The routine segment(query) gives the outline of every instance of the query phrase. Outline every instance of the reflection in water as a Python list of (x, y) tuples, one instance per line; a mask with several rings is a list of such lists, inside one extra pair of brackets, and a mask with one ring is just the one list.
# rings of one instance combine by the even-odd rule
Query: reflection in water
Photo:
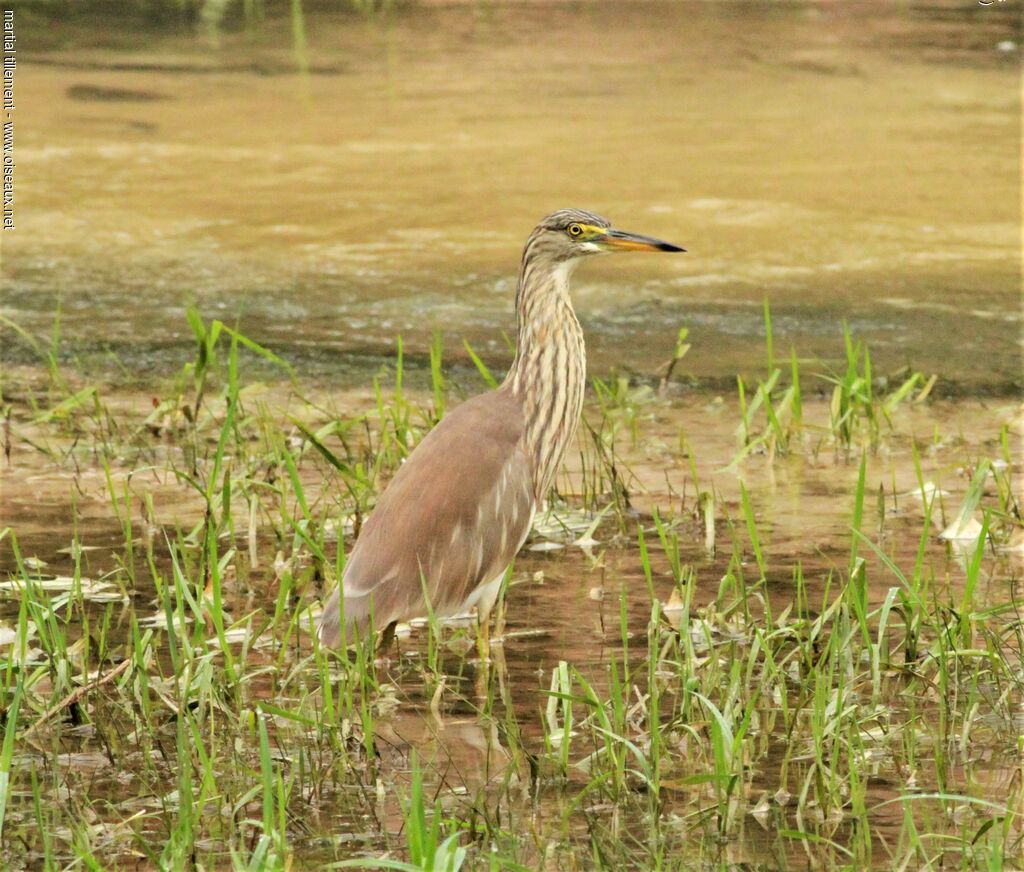
[(511, 329), (511, 294), (522, 238), (537, 218), (558, 206), (580, 205), (685, 244), (691, 253), (673, 264), (640, 260), (590, 265), (579, 275), (577, 295), (597, 373), (618, 365), (649, 374), (670, 353), (678, 325), (691, 326), (693, 374), (727, 379), (760, 363), (761, 299), (772, 301), (777, 342), (809, 356), (837, 357), (842, 319), (871, 344), (881, 369), (910, 362), (952, 381), (1000, 388), (1018, 382), (1019, 104), (1013, 10), (950, 2), (940, 16), (895, 4), (775, 5), (696, 3), (469, 6), (418, 9), (372, 22), (321, 10), (308, 13), (311, 76), (295, 75), (289, 22), (272, 18), (253, 34), (224, 33), (217, 47), (188, 31), (148, 31), (97, 41), (90, 26), (62, 21), (24, 33), (25, 59), (19, 74), (19, 229), (4, 237), (4, 313), (42, 331), (62, 298), (65, 336), (108, 367), (107, 349), (126, 356), (143, 378), (177, 368), (187, 343), (182, 304), (193, 298), (207, 314), (241, 319), (248, 335), (336, 377), (342, 351), (349, 366), (391, 349), (400, 332), (412, 353), (423, 352), (432, 330), (444, 331), (453, 350), (464, 335), (491, 360), (509, 359), (498, 331)]
[[(2, 314), (42, 333), (61, 299), (64, 339), (88, 352), (84, 362), (109, 367), (108, 350), (134, 366), (128, 377), (165, 378), (191, 353), (182, 306), (190, 299), (301, 365), (306, 387), (332, 384), (344, 360), (362, 381), (401, 332), (413, 357), (440, 328), (453, 349), (464, 335), (490, 360), (503, 361), (519, 245), (534, 220), (557, 206), (580, 204), (689, 247), (686, 260), (605, 262), (583, 270), (576, 290), (596, 373), (617, 366), (649, 373), (670, 354), (680, 324), (692, 328), (684, 374), (732, 380), (737, 370), (763, 367), (762, 298), (771, 299), (777, 350), (793, 344), (808, 358), (837, 356), (842, 319), (871, 344), (879, 370), (909, 360), (949, 383), (1003, 389), (1018, 382), (1017, 56), (998, 47), (1016, 34), (1009, 4), (972, 17), (963, 3), (940, 4), (943, 16), (902, 6), (637, 3), (419, 9), (376, 23), (320, 12), (310, 14), (310, 77), (295, 76), (287, 22), (271, 20), (253, 35), (225, 34), (216, 50), (190, 33), (149, 30), (118, 43), (65, 21), (42, 29), (26, 16), (19, 93), (19, 228), (4, 238)], [(376, 760), (388, 786), (407, 780), (412, 752), (446, 802), (462, 803), (518, 780), (525, 796), (509, 829), (535, 815), (582, 827), (565, 809), (589, 774), (573, 764), (571, 792), (545, 782), (510, 750), (509, 730), (540, 757), (553, 670), (567, 660), (603, 698), (609, 694), (608, 662), (629, 638), (634, 663), (643, 659), (651, 605), (635, 542), (608, 520), (591, 549), (526, 550), (517, 561), (494, 718), (475, 716), (475, 667), (449, 656), (435, 714), (424, 675), (424, 635), (415, 634), (382, 680), (393, 683), (403, 704), (379, 715)], [(715, 603), (736, 546), (738, 564), (753, 564), (739, 502), (740, 475), (749, 491), (767, 562), (764, 601), (779, 615), (793, 602), (797, 564), (815, 609), (848, 559), (856, 465), (820, 442), (812, 425), (790, 457), (750, 458), (735, 471), (737, 408), (702, 396), (686, 406), (654, 405), (639, 437), (620, 434), (620, 469), (643, 521), (655, 507), (679, 518), (680, 558), (693, 570), (696, 607)], [(15, 528), (22, 554), (53, 575), (116, 579), (131, 604), (102, 603), (101, 635), (118, 646), (133, 616), (160, 614), (149, 565), (127, 584), (124, 530), (109, 504), (112, 489), (139, 527), (150, 495), (158, 531), (187, 531), (203, 515), (203, 502), (167, 469), (169, 448), (154, 435), (138, 472), (118, 457), (108, 473), (90, 449), (17, 419), (12, 463), (3, 468), (0, 529)], [(870, 534), (899, 565), (914, 564), (924, 515), (912, 454), (940, 500), (924, 556), (953, 604), (964, 593), (964, 555), (937, 538), (958, 508), (969, 478), (964, 458), (999, 453), (992, 438), (1002, 425), (1019, 427), (1019, 410), (971, 404), (900, 408), (894, 436), (869, 461)], [(907, 709), (881, 712), (860, 736), (871, 805), (934, 778), (931, 768), (893, 774), (892, 751), (941, 700), (901, 696), (900, 675), (886, 676), (881, 697)], [(84, 768), (93, 795), (111, 798), (112, 816), (163, 805), (171, 794), (97, 762), (93, 724), (59, 731), (61, 778)], [(785, 743), (765, 711), (762, 737), (771, 745), (742, 800), (764, 832), (723, 848), (725, 860), (766, 862), (776, 829), (793, 827), (792, 805), (770, 804)], [(1003, 797), (1019, 773), (1000, 723), (986, 734), (983, 718), (974, 734), (969, 789)], [(279, 597), (273, 559), (281, 543), (260, 530), (260, 569), (245, 572), (243, 544), (225, 607), (234, 615), (256, 614)], [(1022, 570), (1019, 542), (984, 556), (975, 596), (979, 608), (1005, 603)], [(664, 774), (664, 811), (685, 844), (690, 811), (708, 788), (696, 767)], [(329, 790), (309, 814), (338, 815), (337, 837), (378, 845), (378, 831)], [(582, 809), (620, 837), (643, 841), (642, 820), (606, 807)], [(899, 584), (875, 554), (862, 549), (873, 609)], [(675, 591), (668, 559), (651, 536), (652, 593), (665, 603)], [(716, 494), (719, 550), (707, 549), (696, 506), (706, 490)], [(384, 796), (378, 815), (387, 834), (402, 830), (401, 788)], [(896, 803), (875, 816), (876, 833), (898, 842), (905, 810)], [(311, 505), (323, 505), (325, 477), (312, 464), (299, 469)], [(254, 647), (248, 653), (256, 667), (289, 661), (293, 650)], [(104, 397), (133, 421), (148, 394)], [(373, 399), (336, 394), (319, 408), (370, 409)], [(4, 598), (0, 642), (11, 639), (18, 601)], [(573, 452), (563, 492), (578, 493), (579, 467)], [(696, 723), (691, 746), (710, 747), (708, 724)], [(28, 359), (19, 345), (3, 342), (3, 361)], [(15, 557), (5, 544), (0, 569), (13, 570)], [(806, 402), (808, 421), (829, 416)], [(74, 536), (90, 550), (68, 554)], [(255, 385), (245, 402), (266, 399)]]
[[(398, 776), (395, 780), (402, 781), (401, 773), (408, 771), (411, 755), (415, 753), (418, 765), (424, 770), (426, 783), (435, 787), (442, 784), (457, 797), (468, 796), (471, 800), (478, 792), (502, 782), (512, 761), (509, 751), (501, 745), (496, 724), (492, 720), (473, 715), (460, 717), (438, 716), (401, 707), (381, 723), (376, 738), (384, 765)], [(396, 832), (401, 829), (402, 819), (397, 794), (392, 794), (386, 806), (389, 831)]]
[[(316, 730), (281, 741), (293, 772), (308, 764), (332, 773), (316, 786), (313, 833), (333, 833), (337, 843), (301, 842), (302, 822), (294, 823), (298, 856), (308, 863), (349, 851), (403, 843), (414, 753), (430, 808), (436, 797), (457, 820), (474, 821), (485, 812), (501, 816), (499, 827), (558, 849), (589, 844), (593, 825), (615, 841), (645, 839), (645, 795), (631, 756), (624, 809), (584, 790), (593, 778), (587, 729), (579, 719), (566, 772), (557, 772), (555, 742), (565, 722), (550, 693), (561, 662), (578, 671), (602, 701), (611, 697), (610, 660), (624, 658), (645, 682), (651, 603), (632, 525), (625, 537), (610, 518), (592, 532), (596, 542), (550, 550), (524, 550), (517, 559), (502, 645), (495, 644), (494, 700), (489, 713), (476, 684), (478, 668), (464, 656), (472, 638), (448, 631), (434, 672), (422, 627), (399, 641), (397, 652), (387, 652), (377, 670), (375, 748), (365, 782), (357, 784), (316, 745)], [(828, 416), (825, 404), (807, 401), (801, 450), (787, 457), (749, 457), (737, 472), (726, 467), (736, 452), (736, 406), (700, 397), (685, 405), (649, 401), (636, 443), (623, 430), (617, 463), (647, 530), (653, 507), (675, 516), (681, 561), (693, 572), (693, 612), (678, 633), (693, 640), (696, 672), (717, 669), (716, 660), (745, 664), (753, 649), (739, 613), (721, 622), (724, 575), (754, 566), (739, 500), (740, 475), (748, 490), (767, 562), (764, 600), (776, 618), (792, 610), (797, 594), (794, 569), (801, 566), (812, 617), (836, 595), (836, 581), (850, 557), (850, 522), (859, 464), (826, 447), (815, 450), (815, 422)], [(133, 585), (124, 580), (125, 546), (100, 464), (83, 462), (73, 475), (55, 472), (53, 459), (30, 446), (46, 447), (56, 459), (76, 450), (69, 437), (26, 422), (3, 476), (0, 528), (15, 527), (21, 555), (48, 574), (72, 575), (76, 560), (65, 547), (75, 533), (81, 538), (80, 575), (126, 585), (136, 617), (161, 612), (149, 567), (140, 565)], [(1019, 408), (938, 404), (899, 407), (892, 415), (897, 434), (926, 433), (920, 459), (928, 496), (942, 499), (923, 553), (938, 596), (955, 603), (963, 596), (965, 575), (960, 556), (937, 537), (958, 512), (970, 477), (962, 459), (990, 449), (990, 435), (1004, 425), (1014, 440), (1020, 437)], [(874, 838), (898, 842), (905, 820), (900, 804), (874, 808), (905, 791), (911, 778), (925, 790), (934, 783), (933, 761), (921, 758), (914, 773), (894, 768), (903, 733), (930, 716), (939, 700), (926, 689), (904, 695), (908, 673), (888, 667), (874, 686), (860, 667), (851, 692), (879, 699), (857, 738)], [(891, 435), (867, 464), (866, 479), (881, 498), (865, 514), (865, 531), (899, 567), (914, 566), (925, 516), (912, 456), (918, 448), (914, 439)], [(779, 698), (759, 702), (756, 741), (765, 747), (737, 800), (751, 820), (729, 852), (736, 862), (766, 862), (777, 849), (776, 831), (794, 827), (794, 797), (779, 799), (780, 769), (790, 757), (790, 737), (780, 735)], [(659, 812), (684, 846), (700, 840), (712, 791), (705, 775), (712, 734), (706, 720), (675, 724), (661, 785)], [(155, 480), (145, 466), (117, 463), (111, 469), (114, 493), (127, 489), (129, 506), (151, 493), (160, 530), (188, 530), (205, 508), (182, 480)], [(237, 572), (224, 587), (224, 610), (263, 626), (279, 597), (273, 555), (280, 544), (263, 528), (257, 544), (261, 568), (245, 567), (244, 545), (236, 556)], [(978, 795), (1004, 796), (1017, 772), (1000, 712), (988, 727), (983, 712), (972, 734), (972, 772), (952, 774)], [(974, 599), (977, 611), (1001, 605), (1021, 572), (1020, 550), (985, 553)], [(109, 798), (114, 813), (161, 805), (151, 785), (108, 767), (90, 781), (91, 795)], [(308, 662), (308, 645), (268, 633), (247, 651), (248, 664), (258, 675), (272, 663)], [(99, 740), (92, 725), (85, 731), (62, 730), (64, 777), (90, 766)], [(865, 545), (868, 606), (877, 610), (900, 582)], [(676, 592), (669, 559), (652, 532), (648, 541), (653, 595), (665, 604)], [(700, 490), (717, 493), (718, 549), (706, 549), (702, 522), (692, 515)], [(631, 741), (641, 747), (646, 739), (642, 690), (634, 686), (625, 701)], [(309, 505), (319, 505), (332, 481), (304, 462), (299, 473)], [(246, 693), (286, 710), (300, 706), (297, 699), (279, 696), (274, 680), (257, 678)], [(120, 604), (92, 604), (109, 617), (108, 644), (119, 645), (130, 625)], [(800, 736), (791, 763), (801, 774), (812, 749), (808, 735)], [(580, 469), (574, 459), (560, 485), (565, 493), (579, 492)], [(681, 431), (698, 459), (699, 484), (679, 449)], [(0, 598), (0, 620), (16, 626), (18, 601)], [(368, 406), (369, 396), (336, 397), (341, 405)], [(13, 553), (0, 551), (0, 571), (14, 569)], [(158, 572), (171, 576), (165, 551), (159, 552)], [(356, 735), (361, 727), (354, 718), (343, 735)], [(552, 523), (544, 535), (558, 539)], [(940, 442), (934, 434), (957, 434)]]

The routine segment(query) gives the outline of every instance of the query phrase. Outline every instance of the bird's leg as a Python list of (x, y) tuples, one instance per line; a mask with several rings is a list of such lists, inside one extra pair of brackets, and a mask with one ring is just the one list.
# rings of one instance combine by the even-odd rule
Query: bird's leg
[(493, 654), (493, 670), (498, 679), (498, 697), (507, 707), (511, 708), (511, 701), (508, 695), (508, 689), (506, 681), (507, 677), (507, 667), (505, 659), (505, 653), (503, 644), (499, 644), (495, 646)]
[(485, 587), (483, 594), (477, 604), (477, 643), (480, 666), (477, 675), (477, 688), (480, 695), (486, 695), (486, 690), (490, 682), (491, 647), (490, 642), (490, 619), (493, 608), (500, 595), (505, 574), (503, 573)]
[(396, 635), (397, 621), (391, 621), (384, 629), (381, 633), (377, 646), (377, 650), (382, 653), (386, 653), (387, 650), (396, 639)]
[[(510, 701), (507, 696), (507, 669), (503, 644), (499, 640), (492, 649), (489, 615), (485, 615), (479, 623), (477, 642), (480, 661), (476, 674), (475, 685), (476, 694), (482, 700), (487, 700), (484, 711), (490, 711), (491, 702), (496, 698), (510, 705)], [(499, 683), (496, 690), (493, 686), (493, 678), (496, 674)]]
[(475, 679), (475, 689), (477, 696), (483, 699), (487, 699), (490, 682), (490, 615), (489, 610), (478, 612), (477, 633), (477, 644), (479, 663)]
[(477, 640), (478, 654), (482, 665), (485, 666), (490, 662), (490, 611), (485, 613), (481, 612), (478, 616)]
[(396, 653), (399, 653), (396, 633), (397, 621), (392, 621), (382, 630), (377, 635), (373, 655), (374, 664), (385, 666), (389, 664), (389, 649), (394, 644)]

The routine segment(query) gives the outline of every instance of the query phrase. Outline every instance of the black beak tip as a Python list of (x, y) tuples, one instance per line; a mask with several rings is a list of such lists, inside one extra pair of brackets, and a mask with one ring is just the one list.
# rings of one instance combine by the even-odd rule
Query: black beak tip
[(686, 249), (672, 244), (671, 243), (663, 242), (658, 247), (660, 251), (669, 252), (686, 252)]

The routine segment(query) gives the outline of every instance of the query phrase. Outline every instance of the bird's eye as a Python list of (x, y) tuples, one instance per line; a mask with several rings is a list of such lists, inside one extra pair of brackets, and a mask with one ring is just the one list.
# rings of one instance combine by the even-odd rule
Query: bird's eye
[(577, 223), (573, 223), (568, 226), (567, 230), (570, 236), (577, 238), (583, 234), (584, 230), (582, 226)]

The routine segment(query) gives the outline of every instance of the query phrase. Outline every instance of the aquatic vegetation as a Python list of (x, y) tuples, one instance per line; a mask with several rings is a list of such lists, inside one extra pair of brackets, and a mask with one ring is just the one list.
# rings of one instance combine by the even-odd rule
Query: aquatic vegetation
[[(1021, 863), (1019, 723), (1024, 694), (1017, 578), (1021, 523), (1014, 409), (986, 412), (966, 427), (924, 401), (929, 385), (917, 376), (880, 388), (866, 349), (845, 332), (846, 372), (819, 377), (793, 351), (786, 376), (776, 364), (767, 307), (768, 377), (730, 402), (679, 401), (621, 377), (596, 380), (579, 449), (505, 585), (509, 609), (497, 608), (493, 667), (479, 669), (466, 627), (430, 616), (379, 650), (371, 636), (340, 652), (320, 649), (310, 632), (319, 603), (343, 572), (346, 551), (382, 486), (453, 400), (437, 340), (419, 384), (410, 385), (403, 342), (370, 391), (326, 398), (275, 354), (224, 324), (189, 313), (195, 358), (142, 404), (44, 362), (41, 386), (9, 398), (11, 455), (2, 486), (19, 501), (0, 536), (0, 708), (0, 851), (7, 865), (279, 869), (336, 863), (338, 868), (704, 868), (746, 863), (782, 868), (1007, 868)], [(249, 381), (245, 368), (257, 359), (280, 372), (273, 384)], [(484, 361), (466, 346), (483, 382), (494, 378)], [(21, 511), (27, 503), (44, 515), (42, 527)], [(827, 400), (812, 395), (814, 381), (830, 385)]]
[[(872, 368), (870, 350), (861, 342), (855, 341), (847, 325), (842, 325), (846, 368), (841, 372), (811, 373), (816, 385), (801, 373), (801, 362), (794, 349), (790, 349), (789, 382), (782, 390), (783, 368), (776, 366), (770, 307), (765, 299), (764, 315), (768, 368), (768, 378), (758, 381), (756, 390), (748, 400), (749, 389), (742, 376), (738, 378), (738, 397), (741, 419), (735, 433), (741, 448), (732, 461), (733, 468), (752, 452), (764, 452), (772, 456), (789, 452), (792, 440), (802, 438), (807, 448), (818, 440), (811, 450), (819, 450), (826, 441), (849, 456), (860, 446), (876, 451), (880, 443), (883, 421), (891, 431), (893, 413), (902, 403), (926, 401), (939, 378), (934, 375), (927, 379), (918, 371), (896, 377), (877, 377)], [(803, 389), (816, 387), (822, 383), (831, 386), (828, 421), (824, 424), (803, 421)], [(764, 420), (758, 423), (762, 411)]]

